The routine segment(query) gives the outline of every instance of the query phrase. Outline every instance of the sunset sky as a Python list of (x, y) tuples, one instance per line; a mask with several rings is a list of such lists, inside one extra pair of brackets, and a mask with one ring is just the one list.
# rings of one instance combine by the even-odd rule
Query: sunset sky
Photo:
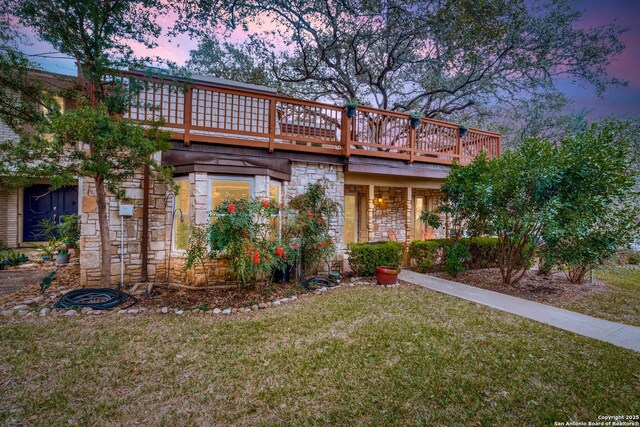
[[(592, 118), (609, 115), (624, 117), (640, 114), (640, 0), (615, 0), (611, 1), (591, 0), (581, 0), (578, 6), (586, 12), (579, 25), (587, 27), (603, 25), (615, 21), (622, 27), (627, 27), (628, 31), (621, 38), (627, 47), (621, 56), (615, 59), (609, 70), (612, 76), (628, 81), (628, 86), (610, 89), (603, 99), (597, 97), (593, 88), (573, 83), (570, 79), (562, 79), (558, 81), (559, 88), (573, 100), (572, 111), (587, 110)], [(160, 46), (152, 52), (146, 52), (175, 62), (181, 65), (189, 58), (189, 51), (197, 47), (197, 42), (185, 36), (173, 39), (163, 38), (160, 42)], [(75, 67), (73, 61), (67, 59), (47, 58), (38, 60), (46, 70), (64, 74), (75, 74)], [(40, 42), (36, 42), (27, 49), (29, 53), (48, 52), (52, 49)], [(234, 38), (241, 39), (243, 34), (235, 33)]]

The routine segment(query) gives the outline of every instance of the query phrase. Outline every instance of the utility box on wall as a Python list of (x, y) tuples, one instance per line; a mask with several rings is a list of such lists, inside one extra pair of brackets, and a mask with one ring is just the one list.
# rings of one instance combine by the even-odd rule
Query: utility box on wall
[(132, 205), (125, 205), (121, 204), (120, 206), (119, 204), (119, 215), (123, 217), (130, 217), (134, 215), (134, 206)]

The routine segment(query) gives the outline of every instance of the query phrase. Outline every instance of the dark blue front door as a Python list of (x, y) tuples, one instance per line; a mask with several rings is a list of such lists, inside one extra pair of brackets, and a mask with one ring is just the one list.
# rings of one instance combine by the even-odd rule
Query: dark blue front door
[(50, 191), (48, 185), (38, 185), (28, 187), (24, 189), (23, 206), (23, 241), (36, 241), (41, 240), (35, 236), (40, 230), (38, 225), (40, 221), (46, 218), (58, 222), (61, 215), (72, 214), (78, 213), (78, 193), (77, 186), (69, 186)]

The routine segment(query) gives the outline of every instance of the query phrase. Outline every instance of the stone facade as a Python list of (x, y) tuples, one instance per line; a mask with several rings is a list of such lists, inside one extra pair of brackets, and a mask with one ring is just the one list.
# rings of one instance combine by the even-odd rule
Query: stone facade
[[(121, 202), (113, 196), (109, 196), (107, 217), (109, 226), (109, 237), (111, 244), (111, 284), (120, 284), (121, 272), (121, 254), (124, 254), (124, 283), (128, 284), (140, 282), (142, 275), (142, 233), (143, 189), (144, 175), (140, 172), (123, 185), (127, 199)], [(93, 179), (83, 179), (82, 183), (80, 256), (81, 270), (81, 285), (86, 286), (98, 285), (100, 277), (100, 234), (97, 209), (95, 185)], [(165, 281), (166, 255), (170, 235), (167, 231), (167, 205), (168, 185), (152, 180), (150, 184), (148, 250), (148, 280), (153, 281)], [(118, 208), (122, 204), (130, 204), (134, 206), (134, 215), (130, 217), (120, 217)]]
[(5, 245), (12, 248), (17, 247), (19, 242), (19, 234), (18, 236), (19, 222), (18, 210), (19, 202), (19, 190), (14, 188), (7, 188), (0, 185), (0, 246)]

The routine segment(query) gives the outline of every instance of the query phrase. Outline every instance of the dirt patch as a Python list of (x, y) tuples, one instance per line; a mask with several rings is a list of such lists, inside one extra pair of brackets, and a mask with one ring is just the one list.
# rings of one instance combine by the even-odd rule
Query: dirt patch
[(434, 276), (456, 281), (470, 285), (538, 302), (558, 306), (567, 305), (583, 299), (612, 292), (611, 287), (602, 282), (586, 283), (578, 285), (570, 283), (562, 272), (554, 272), (547, 276), (539, 275), (535, 272), (527, 272), (523, 278), (514, 286), (503, 284), (499, 269), (491, 269), (471, 270), (461, 274), (454, 278), (443, 272), (430, 273)]

